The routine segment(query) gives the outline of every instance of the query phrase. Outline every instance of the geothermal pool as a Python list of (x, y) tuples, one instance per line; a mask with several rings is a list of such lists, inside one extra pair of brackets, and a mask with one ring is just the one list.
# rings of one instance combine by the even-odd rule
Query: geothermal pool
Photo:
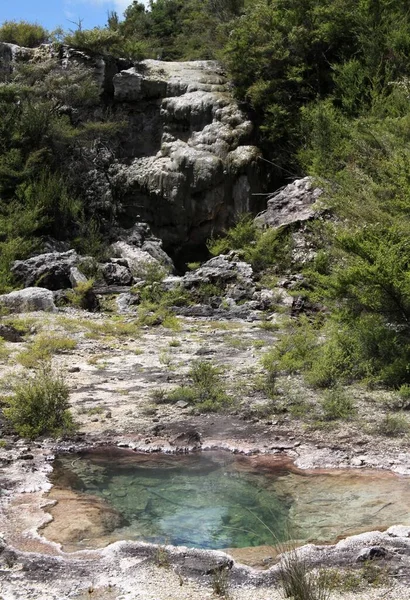
[[(290, 539), (302, 542), (329, 543), (352, 534), (375, 529), (382, 529), (394, 524), (410, 524), (410, 479), (378, 471), (350, 470), (305, 472), (296, 469), (284, 459), (265, 456), (246, 457), (225, 452), (202, 452), (184, 455), (140, 454), (124, 450), (105, 448), (76, 454), (62, 455), (56, 459), (52, 479), (54, 486), (52, 493), (63, 502), (64, 490), (72, 490), (83, 511), (88, 503), (104, 513), (105, 533), (112, 539), (127, 539), (210, 549), (239, 548), (275, 545)], [(82, 547), (92, 544), (93, 533), (87, 530), (83, 540), (77, 532), (74, 542)], [(64, 525), (62, 512), (54, 524), (56, 528)], [(97, 529), (96, 536), (101, 536), (101, 528)], [(116, 516), (107, 521), (107, 514)], [(47, 538), (47, 526), (44, 533)]]

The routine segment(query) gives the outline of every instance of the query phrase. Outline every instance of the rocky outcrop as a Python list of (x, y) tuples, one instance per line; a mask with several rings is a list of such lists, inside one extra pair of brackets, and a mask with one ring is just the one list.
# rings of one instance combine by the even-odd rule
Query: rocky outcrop
[(324, 191), (320, 188), (316, 187), (310, 177), (305, 178), (294, 181), (268, 197), (267, 206), (266, 210), (256, 217), (255, 222), (258, 226), (276, 228), (293, 224), (300, 224), (313, 218), (318, 215), (319, 209), (315, 204)]
[(25, 289), (16, 291), (0, 296), (0, 306), (1, 306), (14, 313), (37, 311), (54, 311), (56, 308), (53, 297), (53, 292), (50, 290), (38, 287), (30, 287)]
[(213, 61), (177, 63), (145, 60), (139, 66), (119, 72), (113, 80), (117, 110), (127, 110), (133, 127), (133, 145), (139, 147), (129, 165), (117, 165), (116, 180), (123, 193), (123, 210), (122, 217), (125, 222), (135, 220), (138, 215), (148, 222), (168, 246), (189, 242), (195, 244), (203, 243), (211, 232), (222, 229), (233, 214), (257, 209), (252, 192), (258, 189), (258, 149), (252, 145), (252, 124), (234, 101), (226, 79), (219, 65)]
[(16, 280), (20, 283), (27, 287), (37, 286), (53, 290), (68, 288), (72, 287), (72, 269), (78, 264), (79, 258), (74, 249), (67, 252), (55, 252), (38, 255), (23, 261), (15, 261), (11, 270)]
[[(43, 45), (35, 49), (25, 49), (9, 44), (0, 44), (0, 64), (7, 75), (18, 60), (56, 60), (59, 67), (64, 69), (80, 65), (92, 71), (101, 95), (100, 104), (75, 110), (75, 119), (80, 122), (102, 118), (107, 104), (115, 121), (127, 123), (119, 134), (117, 148), (99, 148), (97, 157), (88, 149), (90, 166), (83, 178), (84, 199), (91, 210), (102, 215), (115, 214), (120, 226), (129, 228), (143, 219), (164, 242), (166, 248), (180, 248), (183, 244), (202, 245), (211, 234), (220, 232), (229, 224), (236, 213), (261, 210), (259, 196), (252, 195), (261, 189), (259, 150), (253, 144), (253, 125), (234, 99), (230, 86), (219, 64), (215, 61), (169, 62), (146, 60), (133, 67), (129, 61), (106, 56), (93, 55), (63, 46)], [(92, 167), (103, 162), (103, 168)], [(107, 219), (107, 229), (113, 222)]]

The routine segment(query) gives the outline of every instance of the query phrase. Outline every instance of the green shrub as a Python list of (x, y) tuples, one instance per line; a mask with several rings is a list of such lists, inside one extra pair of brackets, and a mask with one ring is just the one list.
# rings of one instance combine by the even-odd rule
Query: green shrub
[(323, 415), (324, 420), (328, 421), (341, 419), (344, 420), (351, 418), (355, 412), (355, 407), (351, 398), (349, 398), (343, 390), (339, 388), (334, 388), (326, 392), (322, 403)]
[(61, 375), (52, 371), (49, 365), (45, 364), (32, 375), (25, 374), (23, 378), (16, 378), (11, 387), (12, 396), (6, 399), (8, 406), (3, 412), (19, 435), (33, 439), (41, 435), (49, 435), (56, 436), (74, 431), (74, 425), (72, 417), (69, 411), (69, 389)]
[(241, 215), (235, 226), (228, 230), (225, 236), (208, 240), (207, 245), (210, 252), (213, 256), (227, 253), (232, 250), (237, 250), (241, 252), (245, 261), (249, 262), (255, 271), (259, 272), (270, 267), (274, 267), (282, 271), (288, 267), (290, 263), (290, 251), (291, 247), (289, 233), (283, 228), (262, 230), (255, 225), (253, 216), (249, 214)]
[(79, 29), (65, 36), (64, 43), (71, 47), (85, 51), (102, 54), (110, 53), (119, 44), (119, 36), (118, 32), (107, 28), (96, 27), (88, 30)]
[(240, 216), (235, 226), (228, 230), (226, 236), (217, 238), (211, 238), (207, 243), (208, 251), (214, 256), (225, 254), (231, 250), (240, 250), (245, 248), (256, 241), (259, 234), (259, 230), (254, 223), (253, 216), (248, 213)]
[(227, 394), (220, 376), (220, 369), (203, 360), (198, 360), (193, 362), (188, 374), (192, 382), (176, 388), (166, 395), (162, 390), (156, 393), (154, 400), (158, 403), (168, 402), (169, 403), (175, 403), (182, 400), (190, 405), (203, 412), (216, 412), (224, 409), (233, 403), (233, 398)]
[(282, 371), (292, 374), (311, 367), (315, 359), (315, 355), (318, 343), (318, 333), (306, 317), (302, 317), (298, 322), (293, 321), (288, 324), (287, 331), (282, 334), (272, 349), (266, 353), (262, 360), (262, 364), (269, 374)]
[(10, 43), (16, 44), (20, 46), (33, 48), (45, 43), (49, 40), (49, 33), (40, 25), (36, 23), (31, 23), (21, 20), (23, 21), (5, 21), (0, 27), (0, 41)]
[(89, 306), (89, 298), (93, 288), (94, 282), (93, 278), (83, 282), (79, 282), (77, 286), (71, 290), (68, 291), (67, 296), (69, 302), (72, 306), (83, 309), (87, 309)]
[(191, 405), (197, 401), (197, 394), (196, 390), (192, 387), (186, 386), (179, 386), (170, 392), (166, 397), (166, 402), (174, 404), (180, 401), (184, 401)]
[(404, 415), (395, 415), (387, 414), (380, 422), (377, 427), (377, 432), (385, 436), (391, 437), (395, 437), (406, 434), (410, 431), (410, 426), (407, 420)]

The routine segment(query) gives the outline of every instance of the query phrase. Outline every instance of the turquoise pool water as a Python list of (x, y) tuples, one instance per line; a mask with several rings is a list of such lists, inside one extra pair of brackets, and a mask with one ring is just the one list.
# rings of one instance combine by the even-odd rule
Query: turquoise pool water
[(395, 523), (410, 523), (410, 480), (379, 472), (348, 471), (312, 474), (295, 471), (269, 457), (244, 457), (222, 452), (205, 452), (187, 455), (149, 455), (111, 449), (104, 449), (75, 455), (61, 455), (55, 462), (52, 480), (56, 488), (71, 489), (78, 493), (83, 503), (88, 498), (100, 498), (121, 516), (121, 526), (115, 529), (116, 539), (131, 539), (209, 549), (238, 548), (276, 544), (293, 538), (300, 541), (329, 542), (352, 533), (386, 527)]

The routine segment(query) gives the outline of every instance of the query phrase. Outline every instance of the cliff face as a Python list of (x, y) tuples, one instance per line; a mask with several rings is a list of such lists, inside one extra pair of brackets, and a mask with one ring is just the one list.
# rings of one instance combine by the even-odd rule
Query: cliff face
[(115, 119), (126, 124), (120, 135), (119, 148), (113, 153), (107, 153), (109, 179), (91, 169), (84, 178), (83, 188), (88, 205), (106, 207), (110, 202), (114, 204), (118, 226), (129, 228), (139, 221), (146, 221), (169, 249), (189, 245), (200, 245), (212, 234), (222, 230), (231, 221), (234, 214), (246, 211), (257, 211), (262, 208), (252, 194), (260, 190), (260, 171), (259, 150), (252, 144), (253, 126), (235, 102), (230, 86), (220, 66), (215, 61), (204, 61), (177, 63), (146, 60), (132, 67), (127, 61), (98, 56), (93, 56), (65, 47), (58, 50), (46, 45), (33, 50), (20, 48), (7, 44), (0, 44), (3, 71), (11, 71), (14, 61), (56, 58), (64, 68), (72, 64), (81, 64), (92, 70), (101, 92), (101, 105), (84, 112), (94, 118), (108, 107)]
[(253, 126), (235, 102), (228, 84), (218, 64), (212, 61), (176, 63), (147, 60), (135, 67), (120, 72), (113, 77), (114, 97), (118, 109), (127, 113), (131, 129), (128, 136), (128, 151), (131, 155), (130, 164), (118, 165), (117, 180), (121, 181), (124, 208), (123, 219), (127, 226), (141, 216), (167, 244), (176, 245), (182, 242), (201, 243), (213, 232), (224, 227), (233, 214), (258, 209), (251, 194), (258, 189), (258, 149), (251, 145)]

